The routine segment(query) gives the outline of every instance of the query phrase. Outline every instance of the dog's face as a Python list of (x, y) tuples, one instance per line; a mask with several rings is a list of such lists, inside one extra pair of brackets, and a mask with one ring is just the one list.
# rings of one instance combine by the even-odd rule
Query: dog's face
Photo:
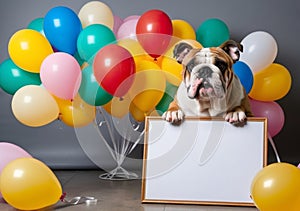
[(238, 52), (242, 51), (242, 46), (234, 41), (230, 40), (218, 47), (205, 48), (199, 49), (194, 49), (188, 44), (183, 42), (176, 45), (173, 52), (175, 57), (177, 61), (183, 65), (183, 77), (187, 90), (188, 97), (192, 99), (205, 100), (209, 100), (213, 98), (223, 99), (226, 95), (226, 91), (228, 86), (231, 82), (233, 75), (232, 67), (233, 63), (239, 59), (240, 53)]

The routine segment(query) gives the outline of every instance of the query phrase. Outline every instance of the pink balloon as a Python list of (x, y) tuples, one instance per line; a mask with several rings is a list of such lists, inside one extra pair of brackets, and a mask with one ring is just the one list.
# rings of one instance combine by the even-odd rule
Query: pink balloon
[(298, 168), (300, 168), (300, 164), (299, 162)]
[(69, 54), (62, 52), (58, 52), (50, 55), (46, 57), (41, 66), (40, 75), (42, 83), (47, 90), (51, 93), (60, 98), (68, 100), (69, 99), (73, 99), (78, 92), (80, 85), (82, 77), (81, 70), (80, 66), (75, 58)]
[(114, 20), (113, 31), (116, 36), (118, 31), (118, 30), (121, 25), (122, 25), (124, 21), (118, 16), (114, 15)]
[[(13, 144), (4, 142), (0, 142), (0, 174), (5, 166), (10, 162), (16, 159), (20, 158), (31, 157), (31, 155), (25, 151), (25, 150), (18, 146)], [(0, 194), (0, 199), (2, 196), (0, 192)]]
[(123, 21), (125, 22), (131, 20), (137, 20), (141, 17), (138, 15), (133, 15), (126, 17)]
[(266, 117), (268, 120), (268, 132), (271, 137), (273, 137), (278, 134), (281, 130), (283, 128), (285, 119), (283, 110), (279, 104), (275, 102), (266, 102), (250, 99), (251, 108), (254, 115), (254, 116), (259, 117)]
[(136, 39), (136, 27), (138, 20), (136, 19), (130, 19), (132, 20), (125, 21), (120, 27), (117, 33), (117, 38), (118, 40), (126, 38), (129, 38)]

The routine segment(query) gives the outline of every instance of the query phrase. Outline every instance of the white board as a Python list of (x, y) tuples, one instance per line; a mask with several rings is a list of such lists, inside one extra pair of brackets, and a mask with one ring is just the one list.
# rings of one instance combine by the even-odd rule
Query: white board
[(157, 117), (147, 117), (146, 126), (142, 187), (142, 203), (167, 203), (190, 204), (208, 204), (254, 206), (253, 202), (250, 196), (250, 188), (252, 180), (257, 173), (266, 165), (267, 155), (267, 120), (264, 118), (248, 118), (247, 124), (242, 127), (237, 127), (220, 119), (187, 118), (181, 125), (175, 126)]

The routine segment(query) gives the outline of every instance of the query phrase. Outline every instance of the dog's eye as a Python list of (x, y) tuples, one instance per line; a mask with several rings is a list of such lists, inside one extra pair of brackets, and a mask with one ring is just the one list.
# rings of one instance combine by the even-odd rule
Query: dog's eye
[(194, 60), (193, 58), (191, 61), (190, 60), (186, 66), (186, 70), (191, 73), (195, 65)]
[(215, 63), (215, 67), (216, 65), (220, 70), (223, 74), (228, 67), (228, 65), (225, 61), (218, 59), (216, 59)]

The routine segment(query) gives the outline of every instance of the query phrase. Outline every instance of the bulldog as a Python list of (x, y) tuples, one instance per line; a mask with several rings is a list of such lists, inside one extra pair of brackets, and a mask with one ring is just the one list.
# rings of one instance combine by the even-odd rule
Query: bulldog
[(204, 48), (196, 49), (187, 43), (181, 42), (174, 47), (173, 55), (177, 62), (183, 65), (183, 80), (178, 89), (173, 101), (170, 104), (168, 110), (161, 116), (167, 121), (176, 124), (181, 122), (185, 116), (214, 117), (223, 117), (227, 121), (236, 125), (244, 124), (247, 117), (252, 116), (249, 100), (244, 88), (239, 79), (234, 73), (232, 69), (233, 64), (239, 60), (240, 54), (243, 50), (243, 46), (233, 40), (229, 40), (218, 47)]

